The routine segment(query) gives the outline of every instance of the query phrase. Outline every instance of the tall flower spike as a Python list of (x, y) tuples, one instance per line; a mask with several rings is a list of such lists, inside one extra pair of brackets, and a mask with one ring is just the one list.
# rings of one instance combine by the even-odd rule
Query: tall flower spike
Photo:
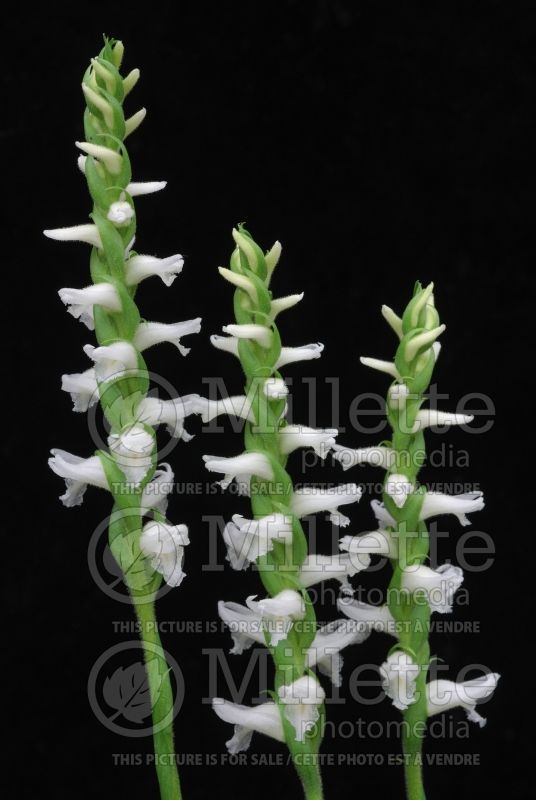
[(133, 197), (160, 190), (166, 183), (132, 184), (130, 164), (124, 141), (141, 123), (145, 115), (144, 109), (125, 119), (122, 102), (139, 78), (139, 70), (134, 70), (124, 79), (118, 70), (124, 50), (121, 43), (106, 39), (104, 48), (87, 69), (81, 85), (87, 106), (84, 116), (84, 137), (76, 143), (83, 155), (77, 161), (86, 178), (93, 205), (90, 223), (44, 231), (46, 236), (57, 241), (86, 243), (91, 246), (91, 285), (84, 288), (63, 288), (58, 292), (69, 313), (95, 331), (98, 344), (87, 344), (83, 349), (95, 365), (84, 372), (62, 375), (62, 389), (71, 395), (75, 411), (84, 412), (99, 400), (109, 427), (108, 451), (101, 450), (85, 460), (61, 450), (52, 450), (51, 469), (66, 481), (67, 490), (61, 499), (66, 506), (81, 504), (87, 484), (110, 490), (114, 504), (109, 529), (110, 548), (122, 570), (135, 607), (147, 662), (154, 666), (146, 674), (153, 703), (155, 761), (163, 800), (179, 800), (180, 786), (176, 765), (167, 755), (174, 752), (172, 724), (173, 699), (168, 666), (160, 643), (153, 602), (162, 580), (177, 587), (184, 577), (182, 562), (189, 535), (186, 526), (169, 524), (165, 519), (168, 496), (173, 486), (173, 474), (168, 464), (156, 465), (155, 426), (164, 421), (173, 436), (188, 439), (182, 423), (189, 410), (187, 398), (163, 401), (148, 396), (149, 376), (142, 353), (151, 345), (170, 340), (185, 355), (180, 337), (199, 331), (200, 319), (170, 325), (142, 321), (135, 299), (136, 286), (150, 275), (158, 275), (168, 287), (183, 268), (181, 255), (163, 259), (133, 253), (137, 219)]
[[(491, 678), (455, 684), (445, 680), (426, 683), (430, 660), (428, 634), (431, 612), (447, 613), (452, 610), (453, 599), (463, 580), (462, 570), (455, 565), (444, 564), (434, 569), (428, 566), (429, 538), (425, 521), (434, 516), (453, 513), (462, 525), (469, 525), (467, 514), (483, 509), (484, 499), (480, 490), (452, 496), (419, 487), (418, 474), (425, 457), (425, 433), (437, 426), (465, 425), (470, 423), (472, 416), (421, 408), (440, 350), (438, 338), (445, 330), (435, 307), (432, 284), (424, 288), (417, 282), (413, 297), (400, 317), (387, 306), (382, 306), (382, 314), (399, 339), (393, 362), (362, 357), (363, 364), (387, 374), (394, 381), (387, 391), (386, 405), (388, 421), (392, 430), (391, 438), (376, 447), (351, 448), (334, 444), (334, 457), (345, 469), (364, 463), (384, 468), (383, 501), (373, 500), (371, 505), (380, 530), (361, 536), (340, 538), (340, 548), (351, 554), (376, 543), (378, 554), (387, 557), (394, 568), (385, 606), (374, 606), (344, 597), (339, 600), (339, 611), (366, 629), (388, 633), (398, 641), (380, 669), (384, 690), (404, 716), (405, 724), (401, 729), (408, 800), (425, 800), (422, 776), (422, 731), (429, 715), (461, 704), (475, 722), (481, 720), (475, 709), (476, 702), (491, 695), (497, 681)], [(448, 687), (450, 700), (441, 705), (437, 694)]]
[(204, 456), (206, 468), (224, 473), (224, 487), (235, 477), (243, 492), (251, 494), (252, 520), (235, 514), (222, 532), (232, 568), (241, 569), (254, 562), (268, 596), (265, 600), (248, 599), (247, 607), (231, 603), (220, 604), (219, 615), (229, 625), (234, 641), (233, 653), (240, 653), (254, 643), (267, 644), (275, 663), (275, 702), (253, 708), (215, 701), (214, 709), (221, 718), (235, 724), (235, 736), (226, 744), (233, 753), (248, 747), (253, 729), (285, 741), (309, 799), (322, 797), (317, 755), (322, 734), (324, 692), (308, 669), (316, 666), (339, 686), (342, 647), (362, 641), (367, 634), (345, 619), (317, 629), (314, 610), (307, 588), (317, 582), (334, 578), (348, 591), (350, 577), (368, 566), (370, 558), (365, 552), (328, 555), (310, 555), (299, 517), (325, 510), (338, 525), (348, 523), (337, 507), (358, 501), (361, 493), (356, 484), (330, 489), (310, 488), (295, 491), (286, 466), (288, 455), (299, 447), (311, 447), (323, 458), (334, 445), (336, 430), (286, 424), (285, 418), (289, 388), (278, 371), (283, 365), (319, 358), (323, 344), (310, 344), (299, 347), (283, 347), (275, 320), (278, 314), (301, 301), (301, 293), (274, 300), (268, 285), (282, 248), (278, 243), (265, 255), (242, 226), (232, 232), (236, 246), (228, 268), (220, 268), (220, 273), (235, 289), (235, 322), (222, 328), (226, 336), (211, 336), (211, 343), (219, 350), (239, 357), (246, 379), (244, 394), (215, 401), (199, 400), (199, 410), (205, 422), (223, 413), (244, 418), (245, 452), (233, 457)]

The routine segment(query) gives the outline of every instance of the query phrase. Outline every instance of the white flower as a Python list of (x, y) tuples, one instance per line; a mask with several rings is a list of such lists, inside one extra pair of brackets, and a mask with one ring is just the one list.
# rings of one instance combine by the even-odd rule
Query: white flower
[(233, 515), (232, 521), (225, 526), (223, 536), (227, 549), (227, 558), (234, 570), (245, 569), (259, 558), (272, 550), (275, 542), (290, 544), (292, 540), (292, 518), (281, 513), (275, 513), (256, 520), (247, 519), (237, 514)]
[(108, 438), (108, 444), (115, 461), (124, 474), (129, 484), (136, 486), (144, 479), (152, 464), (152, 454), (155, 447), (155, 438), (141, 425), (132, 425), (124, 430), (119, 434), (111, 434)]
[[(123, 160), (121, 154), (112, 149), (98, 144), (87, 142), (82, 142), (76, 141), (75, 145), (86, 154), (102, 162), (108, 171), (113, 175), (118, 175), (121, 170)], [(78, 167), (85, 171), (86, 156), (79, 156)]]
[(230, 353), (238, 357), (238, 339), (232, 336), (227, 336), (225, 337), (217, 335), (210, 335), (210, 341), (213, 346), (222, 351)]
[(332, 446), (333, 452), (333, 457), (340, 462), (344, 470), (346, 470), (358, 464), (367, 464), (388, 470), (394, 465), (396, 457), (396, 452), (390, 448), (384, 446), (368, 447), (353, 449), (336, 444)]
[(333, 685), (340, 687), (342, 682), (341, 677), (343, 658), (340, 651), (349, 645), (362, 643), (369, 636), (369, 630), (365, 629), (346, 619), (337, 619), (322, 626), (318, 631), (311, 645), (306, 654), (306, 665), (310, 668), (317, 666), (321, 673), (329, 677)]
[(417, 413), (414, 425), (410, 433), (415, 433), (427, 427), (436, 427), (468, 424), (474, 419), (473, 415), (446, 412), (430, 409), (420, 409)]
[(60, 289), (58, 293), (62, 302), (67, 306), (67, 310), (74, 318), (78, 319), (91, 330), (94, 330), (93, 305), (99, 305), (113, 312), (117, 312), (121, 311), (121, 301), (115, 286), (109, 283), (98, 283), (82, 289), (64, 288)]
[(381, 312), (383, 316), (393, 330), (400, 339), (404, 338), (403, 337), (402, 321), (400, 317), (388, 306), (384, 304), (381, 308)]
[(496, 673), (489, 673), (476, 679), (456, 683), (448, 680), (435, 680), (428, 683), (426, 687), (428, 717), (461, 706), (466, 712), (468, 719), (482, 727), (486, 724), (486, 719), (476, 712), (476, 706), (478, 702), (486, 700), (491, 697), (497, 686), (500, 675)]
[(337, 602), (338, 609), (349, 618), (356, 622), (359, 626), (360, 630), (383, 632), (398, 638), (397, 625), (387, 605), (378, 606), (374, 606), (361, 601), (352, 599), (348, 597), (340, 597)]
[(388, 475), (385, 485), (385, 491), (390, 496), (397, 507), (402, 509), (407, 499), (408, 495), (414, 491), (414, 486), (405, 475), (396, 473)]
[(419, 591), (424, 592), (431, 609), (440, 613), (451, 613), (454, 593), (460, 588), (463, 581), (463, 569), (449, 564), (444, 564), (434, 570), (424, 565), (409, 566), (402, 570), (401, 585), (401, 590), (412, 593)]
[(168, 342), (174, 344), (183, 356), (187, 355), (191, 349), (183, 346), (180, 341), (181, 337), (189, 334), (198, 333), (201, 328), (201, 318), (194, 319), (170, 324), (154, 322), (143, 322), (139, 324), (134, 337), (134, 345), (142, 352), (150, 347), (164, 342)]
[(258, 343), (261, 347), (266, 348), (270, 347), (272, 340), (272, 330), (267, 326), (256, 324), (231, 324), (222, 327), (223, 332), (228, 334), (237, 339), (249, 339)]
[(220, 472), (224, 474), (224, 478), (218, 482), (224, 490), (228, 487), (235, 477), (239, 485), (244, 482), (249, 483), (249, 479), (253, 476), (257, 476), (262, 479), (269, 481), (274, 478), (271, 464), (268, 459), (263, 453), (247, 451), (237, 456), (228, 458), (208, 455), (203, 456), (205, 466), (208, 471)]
[(281, 312), (294, 306), (302, 300), (304, 296), (304, 292), (296, 294), (288, 295), (280, 298), (276, 298), (271, 301), (271, 318), (274, 319)]
[(296, 590), (285, 589), (273, 597), (268, 597), (259, 601), (255, 600), (255, 595), (249, 596), (246, 600), (247, 607), (261, 616), (264, 628), (268, 634), (271, 646), (275, 647), (278, 643), (286, 639), (294, 620), (304, 619), (305, 613), (305, 606), (302, 596)]
[(382, 680), (382, 687), (386, 695), (393, 701), (393, 705), (399, 710), (404, 711), (415, 702), (416, 682), (419, 672), (419, 666), (413, 662), (410, 656), (403, 651), (397, 650), (388, 656), (387, 660), (380, 666), (380, 673)]
[[(465, 526), (470, 524), (466, 514), (481, 510), (484, 506), (483, 494), (480, 490), (456, 495), (449, 495), (437, 492), (426, 492), (420, 512), (419, 519), (423, 521), (433, 516), (445, 514), (453, 514), (457, 517), (461, 524)], [(382, 528), (395, 527), (396, 523), (381, 501), (373, 500), (371, 506), (378, 522)]]
[(446, 325), (442, 324), (432, 329), (423, 331), (422, 333), (417, 334), (407, 341), (405, 345), (405, 351), (404, 356), (406, 361), (409, 362), (413, 360), (417, 355), (419, 350), (433, 344), (439, 335), (443, 333), (446, 328)]
[(133, 207), (125, 200), (121, 200), (112, 203), (109, 208), (107, 215), (108, 220), (119, 226), (127, 224), (135, 215)]
[(409, 387), (403, 383), (395, 383), (388, 389), (388, 402), (390, 407), (402, 410), (405, 406), (410, 393)]
[(101, 250), (103, 245), (97, 226), (93, 224), (83, 224), (75, 226), (44, 230), (44, 235), (54, 240), (61, 241), (75, 241), (89, 244)]
[(98, 387), (94, 369), (91, 368), (82, 373), (68, 374), (62, 375), (62, 390), (70, 393), (73, 404), (73, 410), (76, 412), (85, 412), (97, 402), (99, 397), (98, 391)]
[(146, 397), (142, 399), (136, 410), (138, 421), (153, 426), (165, 424), (168, 433), (173, 437), (188, 441), (194, 438), (184, 428), (184, 419), (194, 412), (194, 405), (198, 397), (196, 394), (164, 400), (154, 397)]
[(324, 510), (330, 511), (329, 518), (333, 524), (345, 527), (350, 523), (350, 519), (338, 511), (338, 506), (359, 501), (362, 493), (362, 489), (355, 484), (346, 484), (322, 490), (313, 486), (295, 490), (291, 503), (293, 513), (297, 516), (301, 517)]
[(218, 601), (218, 613), (222, 621), (228, 626), (233, 642), (233, 647), (229, 652), (234, 655), (239, 655), (251, 647), (254, 642), (265, 645), (265, 639), (263, 622), (262, 617), (259, 613), (246, 606), (232, 602)]
[(84, 459), (60, 449), (51, 449), (52, 457), (48, 462), (49, 466), (56, 475), (64, 478), (66, 485), (66, 492), (59, 498), (66, 507), (80, 505), (83, 500), (83, 496), (88, 485), (92, 485), (104, 489), (109, 489), (108, 483), (100, 457), (94, 456)]
[(354, 536), (349, 535), (342, 537), (339, 541), (339, 549), (352, 554), (367, 554), (372, 555), (387, 556), (394, 559), (398, 558), (398, 548), (397, 543), (393, 536), (388, 532), (384, 530), (377, 530)]
[(467, 518), (466, 514), (482, 510), (485, 504), (482, 491), (474, 491), (455, 495), (449, 495), (436, 492), (427, 492), (425, 495), (423, 505), (421, 510), (420, 519), (424, 520), (430, 517), (445, 514), (452, 514), (457, 517), (461, 525), (466, 526), (470, 524), (470, 520)]
[(250, 707), (230, 702), (220, 698), (213, 698), (213, 709), (220, 719), (234, 725), (234, 736), (225, 743), (230, 754), (236, 754), (249, 748), (253, 732), (257, 732), (275, 739), (282, 743), (285, 739), (282, 722), (278, 706), (272, 700), (256, 706)]
[(290, 684), (279, 688), (278, 693), (280, 700), (285, 705), (284, 714), (295, 730), (295, 740), (303, 742), (306, 734), (313, 729), (319, 718), (318, 708), (323, 702), (325, 698), (325, 693), (317, 680), (311, 676), (305, 675)]
[(367, 357), (360, 357), (360, 362), (364, 365), (394, 377), (397, 381), (401, 381), (401, 377), (394, 363), (373, 358)]
[(370, 558), (367, 553), (353, 554), (346, 553), (342, 554), (338, 553), (333, 555), (309, 554), (300, 568), (299, 577), (300, 582), (303, 587), (309, 587), (323, 581), (335, 579), (340, 582), (342, 591), (352, 592), (348, 579), (359, 572), (366, 569), (370, 566)]
[(258, 299), (257, 290), (255, 285), (251, 279), (244, 275), (223, 267), (218, 267), (218, 271), (222, 277), (235, 286), (246, 292), (250, 297), (254, 304), (258, 304)]
[(169, 287), (180, 273), (183, 269), (184, 261), (183, 257), (178, 254), (165, 258), (159, 258), (148, 255), (140, 255), (133, 255), (125, 264), (125, 276), (127, 285), (132, 286), (137, 285), (145, 279), (152, 276), (156, 276), (160, 277), (164, 284)]
[(335, 448), (335, 438), (338, 433), (338, 429), (317, 429), (300, 425), (288, 425), (280, 429), (279, 434), (280, 451), (286, 455), (301, 447), (312, 447), (313, 449), (320, 458), (325, 458), (329, 452), (330, 448)]
[(161, 574), (167, 584), (173, 587), (179, 586), (186, 574), (182, 570), (184, 547), (189, 544), (188, 529), (186, 525), (173, 526), (162, 522), (152, 521), (144, 525), (140, 539), (140, 547), (143, 554), (150, 559), (152, 568)]
[(153, 509), (165, 515), (168, 503), (168, 496), (174, 488), (174, 475), (173, 471), (168, 463), (162, 462), (155, 471), (153, 478), (150, 482), (146, 484), (141, 495), (140, 506), (142, 514), (146, 515)]
[(271, 377), (265, 380), (263, 384), (263, 392), (266, 397), (271, 400), (278, 400), (285, 399), (288, 395), (289, 391), (284, 379)]
[(251, 401), (244, 395), (221, 398), (218, 400), (212, 400), (203, 397), (197, 396), (192, 407), (192, 413), (200, 415), (203, 423), (208, 423), (213, 419), (223, 414), (240, 418), (246, 419), (251, 422), (255, 422), (255, 418), (252, 410)]
[(301, 361), (311, 360), (319, 358), (324, 348), (323, 343), (313, 343), (296, 347), (282, 347), (280, 355), (274, 367), (278, 369), (289, 364)]
[(89, 344), (84, 346), (83, 350), (90, 359), (94, 361), (95, 365), (95, 374), (98, 382), (104, 382), (111, 379), (117, 379), (126, 372), (136, 369), (138, 364), (138, 355), (135, 349), (130, 342), (124, 341), (119, 341), (108, 345), (95, 347)]
[(127, 185), (126, 192), (132, 197), (150, 194), (163, 190), (167, 186), (167, 181), (149, 181), (147, 182), (132, 182)]

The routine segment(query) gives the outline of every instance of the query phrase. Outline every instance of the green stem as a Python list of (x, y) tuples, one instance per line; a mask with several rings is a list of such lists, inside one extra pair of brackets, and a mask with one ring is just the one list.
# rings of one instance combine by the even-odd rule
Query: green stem
[(323, 800), (324, 796), (323, 791), (321, 775), (318, 763), (316, 763), (314, 767), (312, 767), (306, 771), (298, 771), (301, 777), (304, 793), (306, 800)]
[(142, 642), (146, 664), (154, 659), (158, 659), (158, 670), (147, 670), (151, 699), (153, 727), (153, 737), (157, 776), (159, 783), (161, 800), (181, 800), (181, 788), (175, 756), (174, 736), (172, 727), (174, 698), (169, 674), (170, 670), (165, 657), (158, 631), (154, 602), (136, 598), (132, 593), (132, 600), (140, 626), (140, 637)]
[(409, 706), (404, 713), (404, 722), (402, 734), (402, 745), (404, 756), (404, 764), (406, 791), (407, 800), (426, 800), (425, 795), (422, 774), (422, 754), (423, 734), (427, 719), (426, 696), (426, 676), (427, 670), (422, 667), (416, 683), (416, 691), (419, 698), (417, 702)]

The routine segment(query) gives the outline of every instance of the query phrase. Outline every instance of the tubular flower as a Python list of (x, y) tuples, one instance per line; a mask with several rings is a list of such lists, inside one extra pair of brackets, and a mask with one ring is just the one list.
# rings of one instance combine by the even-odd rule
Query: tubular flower
[(476, 711), (477, 703), (488, 700), (495, 691), (500, 677), (499, 673), (489, 673), (478, 678), (457, 683), (449, 680), (434, 680), (427, 684), (426, 688), (427, 708), (429, 716), (448, 711), (457, 707), (463, 708), (466, 712), (468, 719), (483, 728), (487, 720)]

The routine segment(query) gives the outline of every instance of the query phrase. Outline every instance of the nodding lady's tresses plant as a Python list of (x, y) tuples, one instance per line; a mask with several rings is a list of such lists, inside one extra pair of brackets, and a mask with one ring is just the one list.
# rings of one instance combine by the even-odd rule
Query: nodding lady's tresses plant
[(275, 320), (278, 313), (301, 301), (303, 294), (274, 299), (268, 286), (282, 249), (278, 243), (265, 255), (242, 226), (232, 232), (236, 245), (230, 261), (230, 269), (220, 268), (220, 274), (236, 287), (234, 302), (235, 323), (223, 327), (228, 337), (212, 336), (212, 344), (239, 357), (246, 378), (245, 395), (215, 400), (199, 398), (193, 406), (206, 422), (223, 413), (242, 417), (245, 421), (245, 451), (233, 457), (203, 456), (207, 470), (225, 474), (221, 483), (224, 488), (235, 478), (242, 494), (250, 494), (253, 520), (236, 514), (223, 532), (231, 567), (242, 570), (254, 562), (268, 596), (262, 599), (248, 597), (245, 605), (221, 601), (218, 614), (230, 630), (234, 642), (233, 653), (240, 653), (256, 642), (268, 646), (275, 663), (275, 690), (270, 692), (271, 700), (251, 708), (215, 697), (213, 707), (218, 716), (236, 727), (227, 747), (232, 754), (248, 748), (254, 730), (287, 743), (307, 798), (315, 800), (322, 797), (322, 786), (316, 757), (322, 737), (325, 692), (311, 669), (315, 666), (339, 686), (343, 646), (362, 641), (368, 633), (344, 617), (317, 629), (314, 609), (306, 588), (320, 581), (335, 578), (348, 588), (348, 578), (367, 567), (376, 542), (368, 540), (351, 553), (332, 555), (310, 555), (300, 518), (325, 509), (333, 523), (345, 526), (350, 520), (338, 511), (338, 506), (360, 500), (360, 489), (354, 484), (325, 489), (310, 487), (295, 491), (286, 467), (288, 455), (299, 447), (312, 447), (323, 458), (335, 444), (336, 429), (319, 430), (285, 423), (287, 389), (278, 369), (291, 362), (319, 358), (323, 345), (313, 344), (295, 348), (283, 348)]
[(75, 411), (83, 412), (99, 400), (110, 430), (107, 450), (99, 450), (87, 459), (53, 449), (49, 467), (66, 481), (67, 490), (61, 499), (67, 507), (81, 504), (87, 484), (110, 490), (114, 503), (109, 526), (110, 547), (120, 566), (139, 620), (152, 704), (154, 745), (161, 795), (164, 800), (176, 800), (181, 797), (178, 773), (173, 757), (173, 696), (168, 667), (156, 626), (154, 602), (163, 578), (170, 586), (178, 586), (184, 576), (182, 569), (183, 547), (189, 543), (186, 525), (173, 525), (166, 520), (167, 495), (173, 486), (173, 473), (168, 464), (156, 465), (157, 450), (155, 426), (163, 422), (173, 437), (190, 439), (183, 426), (184, 418), (190, 411), (193, 396), (164, 400), (148, 396), (149, 376), (142, 352), (160, 342), (172, 342), (184, 356), (188, 351), (180, 342), (182, 336), (200, 331), (200, 318), (173, 324), (142, 321), (135, 301), (136, 285), (149, 276), (159, 276), (168, 287), (182, 268), (183, 261), (180, 255), (162, 259), (136, 253), (133, 249), (136, 225), (133, 197), (164, 189), (165, 182), (133, 183), (125, 139), (139, 126), (145, 115), (144, 108), (125, 120), (122, 102), (140, 77), (137, 68), (123, 78), (119, 72), (124, 48), (120, 41), (106, 40), (104, 48), (85, 73), (82, 88), (87, 105), (84, 116), (85, 141), (76, 143), (83, 154), (78, 161), (94, 204), (90, 224), (45, 231), (46, 236), (61, 241), (82, 241), (91, 245), (90, 268), (93, 285), (80, 289), (63, 288), (59, 293), (69, 312), (96, 332), (97, 346), (88, 344), (83, 349), (95, 365), (81, 374), (63, 375), (62, 388), (71, 394)]
[[(457, 683), (446, 680), (426, 680), (431, 661), (428, 634), (431, 612), (447, 613), (451, 611), (454, 594), (463, 581), (462, 569), (445, 563), (434, 570), (426, 565), (430, 543), (425, 520), (438, 514), (455, 514), (463, 526), (469, 524), (466, 514), (484, 508), (482, 493), (477, 491), (455, 496), (427, 491), (417, 483), (425, 452), (424, 429), (433, 427), (470, 423), (472, 417), (422, 407), (440, 349), (438, 338), (445, 328), (440, 322), (433, 298), (433, 283), (424, 288), (418, 283), (401, 319), (387, 305), (382, 308), (383, 315), (400, 340), (393, 363), (362, 357), (362, 363), (387, 374), (394, 379), (387, 393), (387, 417), (392, 430), (392, 440), (379, 445), (354, 450), (335, 444), (335, 457), (346, 469), (356, 464), (368, 463), (386, 469), (382, 504), (372, 500), (372, 505), (384, 543), (383, 553), (389, 556), (393, 569), (386, 606), (376, 607), (354, 600), (340, 599), (339, 608), (347, 616), (370, 630), (381, 630), (398, 638), (380, 669), (383, 690), (404, 716), (403, 747), (405, 755), (406, 787), (409, 800), (424, 800), (421, 765), (422, 733), (429, 716), (459, 706), (465, 709), (469, 719), (482, 725), (486, 722), (475, 710), (477, 702), (490, 698), (500, 676), (492, 672), (476, 679)], [(346, 536), (340, 542), (341, 550), (352, 553), (360, 538)]]

